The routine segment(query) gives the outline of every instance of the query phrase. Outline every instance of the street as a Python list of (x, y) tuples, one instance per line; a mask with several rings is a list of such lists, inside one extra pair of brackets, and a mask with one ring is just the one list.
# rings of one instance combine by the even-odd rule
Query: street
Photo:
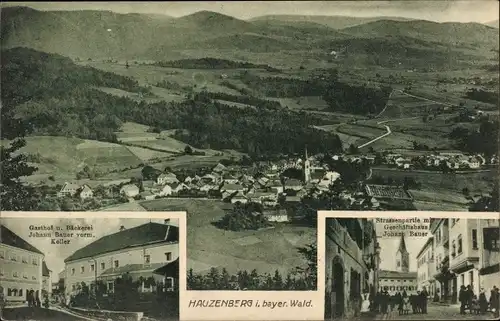
[(61, 320), (68, 321), (83, 321), (88, 319), (79, 317), (60, 311), (49, 309), (40, 308), (20, 307), (15, 307), (11, 308), (5, 308), (3, 311), (2, 320), (10, 321), (19, 320), (53, 321), (51, 320), (57, 321)]
[(489, 312), (484, 315), (480, 315), (472, 314), (467, 311), (467, 315), (461, 315), (459, 311), (459, 307), (451, 305), (439, 305), (429, 304), (427, 314), (415, 314), (411, 313), (407, 315), (399, 315), (398, 311), (394, 311), (386, 315), (379, 315), (375, 320), (420, 320), (424, 319), (429, 320), (491, 320), (495, 319), (493, 313)]

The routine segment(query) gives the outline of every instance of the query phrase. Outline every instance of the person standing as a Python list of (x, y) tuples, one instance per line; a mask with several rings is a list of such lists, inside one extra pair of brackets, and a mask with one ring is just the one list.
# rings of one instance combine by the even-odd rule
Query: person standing
[(467, 307), (472, 314), (472, 306), (474, 295), (474, 293), (471, 285), (469, 284), (466, 291), (467, 293)]
[(480, 289), (479, 300), (479, 309), (481, 314), (487, 313), (486, 312), (488, 308), (488, 304), (484, 288), (482, 288)]
[(499, 298), (499, 292), (497, 287), (495, 286), (494, 285), (492, 291), (491, 289), (490, 302), (490, 307), (491, 309), (494, 313), (495, 317), (498, 317), (500, 314), (498, 310), (499, 310)]
[(422, 299), (422, 303), (421, 301), (422, 307), (422, 312), (423, 314), (427, 314), (428, 295), (428, 293), (426, 287), (423, 287), (423, 289), (421, 293)]
[(460, 309), (460, 314), (465, 314), (466, 295), (466, 290), (464, 285), (461, 285), (459, 293)]

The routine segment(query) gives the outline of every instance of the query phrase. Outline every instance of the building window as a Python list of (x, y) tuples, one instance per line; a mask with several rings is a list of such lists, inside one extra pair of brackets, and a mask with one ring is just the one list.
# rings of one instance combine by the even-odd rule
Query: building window
[(407, 282), (407, 280), (403, 280), (403, 282)]
[(166, 261), (171, 261), (172, 259), (172, 252), (167, 252), (165, 253), (166, 259)]
[(95, 265), (93, 264), (90, 265), (90, 270), (91, 272), (95, 272)]
[(17, 259), (16, 255), (12, 253), (10, 256), (11, 261), (17, 261)]
[(114, 262), (114, 267), (117, 268), (119, 267), (119, 262), (120, 261), (116, 260)]
[(400, 267), (401, 265), (401, 263), (399, 259), (397, 261), (397, 267)]
[(72, 268), (71, 270), (71, 274), (74, 275), (75, 273), (75, 268)]
[(0, 270), (0, 276), (4, 276), (5, 274), (4, 270), (2, 270), (4, 269)]
[(462, 237), (460, 234), (458, 237), (458, 254), (461, 254), (462, 252)]
[(26, 257), (24, 255), (22, 258), (22, 263), (28, 263), (28, 261)]
[(465, 278), (464, 274), (461, 274), (461, 285), (464, 285), (465, 287)]
[(101, 262), (101, 270), (104, 270), (105, 268), (105, 263), (103, 262)]
[(81, 273), (83, 274), (85, 271), (84, 266), (81, 266)]
[(484, 249), (487, 250), (492, 251), (496, 251), (496, 252), (500, 251), (500, 233), (498, 228), (484, 228), (483, 231), (484, 245)]
[(477, 229), (472, 229), (472, 249), (477, 250), (478, 248), (477, 231)]
[(165, 290), (168, 291), (174, 291), (175, 287), (175, 285), (174, 278), (170, 277), (167, 277), (165, 280)]
[(23, 279), (28, 279), (28, 276), (25, 272), (23, 275)]
[(472, 287), (474, 283), (474, 275), (473, 271), (470, 271), (469, 274), (469, 283)]
[(1, 251), (0, 252), (0, 259), (4, 259), (5, 258), (5, 254), (3, 250)]
[(16, 278), (18, 277), (18, 272), (17, 271), (13, 271), (13, 277)]
[(36, 280), (37, 279), (36, 276), (32, 276), (32, 280)]
[(455, 257), (456, 255), (456, 244), (455, 239), (452, 243), (452, 254), (451, 252), (452, 257)]
[(109, 293), (113, 293), (114, 291), (114, 282), (108, 282), (107, 285), (108, 291)]
[(144, 260), (145, 264), (150, 264), (150, 255), (144, 255)]
[(23, 295), (23, 289), (19, 289), (19, 293), (18, 293), (21, 298)]
[(35, 258), (32, 259), (32, 264), (34, 265), (38, 265), (38, 260)]

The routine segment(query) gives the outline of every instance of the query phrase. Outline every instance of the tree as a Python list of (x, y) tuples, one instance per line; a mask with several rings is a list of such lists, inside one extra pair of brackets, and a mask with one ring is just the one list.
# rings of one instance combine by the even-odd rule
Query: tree
[(26, 141), (22, 138), (16, 138), (11, 143), (9, 147), (0, 146), (0, 150), (1, 158), (0, 162), (1, 166), (0, 170), (1, 184), (0, 198), (1, 206), (1, 210), (8, 211), (27, 211), (34, 210), (37, 205), (37, 201), (34, 197), (35, 193), (33, 188), (22, 183), (21, 178), (27, 176), (32, 175), (38, 168), (28, 165), (26, 155), (17, 152), (26, 145)]
[(193, 154), (193, 149), (188, 145), (186, 145), (184, 150), (185, 154), (189, 155)]
[(283, 280), (281, 275), (278, 270), (275, 270), (275, 273), (273, 279), (273, 290), (282, 290), (283, 288)]
[(315, 242), (298, 249), (300, 254), (305, 258), (307, 262), (307, 268), (301, 267), (296, 268), (297, 272), (303, 274), (303, 279), (305, 283), (306, 288), (312, 289), (317, 287), (317, 245)]
[(358, 147), (353, 144), (350, 144), (348, 149), (348, 153), (351, 154), (357, 154), (359, 152)]

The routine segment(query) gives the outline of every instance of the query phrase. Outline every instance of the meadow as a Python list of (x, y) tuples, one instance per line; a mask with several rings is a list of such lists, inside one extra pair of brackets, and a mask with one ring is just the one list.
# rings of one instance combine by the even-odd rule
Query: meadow
[(306, 262), (297, 249), (311, 243), (316, 239), (316, 230), (312, 228), (295, 226), (287, 224), (276, 224), (274, 228), (256, 231), (231, 232), (216, 228), (212, 223), (216, 222), (224, 215), (225, 211), (231, 209), (233, 205), (214, 200), (176, 199), (160, 199), (142, 202), (141, 205), (149, 211), (187, 211), (187, 220), (188, 224), (187, 241), (188, 269), (192, 267), (195, 272), (205, 272), (212, 267), (226, 268), (229, 273), (235, 273), (240, 270), (249, 270), (256, 269), (260, 273), (274, 273), (275, 269), (285, 274), (292, 271), (296, 266), (303, 266)]

